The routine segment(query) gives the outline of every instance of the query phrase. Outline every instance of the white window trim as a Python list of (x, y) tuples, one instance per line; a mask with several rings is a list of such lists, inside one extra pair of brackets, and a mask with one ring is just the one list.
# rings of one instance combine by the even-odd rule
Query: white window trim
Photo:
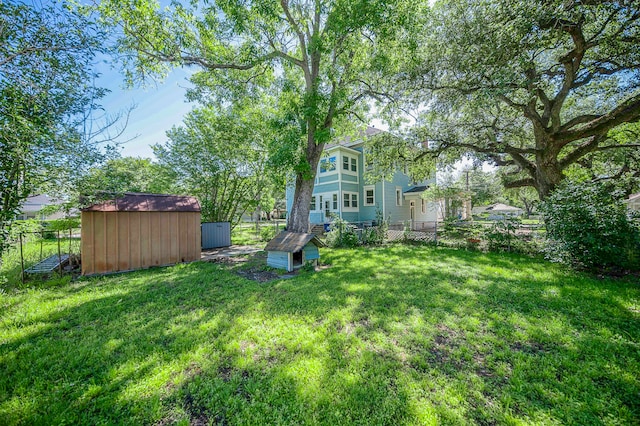
[[(352, 155), (348, 155), (344, 153), (341, 153), (340, 173), (348, 175), (355, 176), (359, 179), (358, 170), (359, 167), (358, 160), (357, 156)], [(351, 168), (351, 163), (352, 159), (356, 161), (356, 171), (352, 171)], [(349, 167), (348, 169), (344, 169), (343, 167), (345, 158), (347, 158), (349, 163)], [(357, 180), (356, 183), (358, 182)]]
[[(341, 199), (342, 207), (342, 211), (347, 212), (358, 212), (359, 210), (360, 202), (360, 198), (358, 193), (356, 192), (344, 191), (342, 193)], [(344, 204), (344, 198), (345, 194), (349, 196), (349, 207), (345, 207)], [(355, 196), (357, 201), (358, 206), (354, 208), (354, 207), (350, 206), (352, 205), (353, 196)]]
[[(314, 212), (318, 211), (318, 206), (319, 200), (318, 196), (314, 195), (312, 195), (312, 201), (310, 207), (310, 212)], [(313, 202), (313, 200), (315, 197), (315, 202)], [(316, 208), (313, 208), (314, 207)]]
[[(338, 164), (338, 158), (336, 155), (332, 155), (327, 157), (322, 157), (318, 163), (318, 167), (317, 174), (318, 177), (323, 176), (327, 176), (335, 174), (337, 174), (342, 166)], [(326, 162), (330, 162), (331, 158), (335, 158), (335, 164), (336, 166), (334, 170), (322, 170), (322, 163), (324, 159)]]
[[(339, 209), (333, 209), (333, 195), (337, 196), (338, 192), (321, 192), (323, 193), (318, 193), (314, 195), (317, 199), (319, 210), (318, 208), (317, 212), (323, 213), (325, 212), (324, 203), (329, 200), (330, 206), (329, 211), (333, 213), (339, 212)], [(320, 201), (320, 197), (323, 199)], [(338, 199), (338, 204), (340, 201)], [(339, 208), (339, 203), (338, 206)]]
[(426, 204), (427, 204), (425, 199), (421, 199), (421, 210), (422, 214), (426, 214)]
[(402, 191), (401, 187), (396, 186), (396, 198), (395, 200), (396, 206), (402, 206), (403, 204), (402, 195)]
[[(363, 206), (375, 206), (375, 185), (367, 185), (363, 187), (363, 197), (362, 202), (363, 200)], [(373, 191), (373, 200), (371, 204), (367, 203), (367, 191), (369, 190)]]

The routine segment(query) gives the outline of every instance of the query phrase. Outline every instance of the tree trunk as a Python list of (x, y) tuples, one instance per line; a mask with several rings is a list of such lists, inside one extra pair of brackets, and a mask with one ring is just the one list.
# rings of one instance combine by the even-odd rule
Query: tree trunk
[(287, 231), (305, 233), (309, 232), (309, 216), (311, 200), (314, 187), (314, 178), (309, 179), (305, 179), (301, 173), (296, 173), (296, 179), (295, 190), (292, 207), (287, 222)]
[(316, 172), (325, 145), (324, 141), (316, 144), (315, 133), (313, 130), (315, 126), (309, 124), (307, 132), (307, 147), (305, 152), (305, 156), (309, 164), (310, 169), (310, 173), (296, 172), (296, 179), (294, 197), (292, 207), (287, 222), (287, 230), (292, 232), (309, 233), (309, 217), (311, 200), (313, 192)]
[(563, 174), (559, 164), (555, 155), (551, 156), (542, 156), (536, 160), (536, 169), (534, 178), (535, 182), (535, 187), (538, 193), (540, 200), (543, 201), (548, 197), (555, 188), (563, 179)]

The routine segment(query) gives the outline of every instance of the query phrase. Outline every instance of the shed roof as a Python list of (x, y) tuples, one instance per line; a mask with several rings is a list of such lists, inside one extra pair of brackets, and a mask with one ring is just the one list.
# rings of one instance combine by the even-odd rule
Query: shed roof
[(123, 195), (113, 199), (97, 203), (82, 210), (85, 211), (120, 212), (200, 212), (201, 210), (198, 200), (192, 196), (183, 196), (163, 194), (129, 193)]
[(307, 233), (298, 233), (283, 231), (270, 241), (265, 248), (266, 251), (298, 252), (304, 248), (309, 242), (313, 242), (317, 247), (323, 247), (326, 245), (317, 238), (315, 234)]

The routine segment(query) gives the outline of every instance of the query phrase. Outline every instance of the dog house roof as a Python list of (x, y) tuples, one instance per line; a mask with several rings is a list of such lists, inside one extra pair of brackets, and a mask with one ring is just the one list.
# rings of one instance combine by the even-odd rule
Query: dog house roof
[(319, 247), (323, 247), (326, 245), (316, 237), (315, 234), (305, 233), (298, 233), (283, 231), (270, 241), (265, 248), (266, 251), (275, 251), (290, 252), (294, 253), (302, 250), (307, 244), (311, 242)]

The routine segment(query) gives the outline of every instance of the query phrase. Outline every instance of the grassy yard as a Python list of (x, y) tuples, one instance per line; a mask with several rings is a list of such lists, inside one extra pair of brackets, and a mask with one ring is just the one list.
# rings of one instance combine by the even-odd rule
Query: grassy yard
[(0, 424), (325, 424), (640, 424), (640, 286), (637, 279), (595, 279), (531, 258), (421, 247), (390, 246), (382, 249), (322, 250), (323, 261), (333, 266), (317, 273), (304, 272), (294, 278), (261, 284), (237, 276), (230, 265), (199, 263), (79, 281), (46, 288), (0, 292)]

